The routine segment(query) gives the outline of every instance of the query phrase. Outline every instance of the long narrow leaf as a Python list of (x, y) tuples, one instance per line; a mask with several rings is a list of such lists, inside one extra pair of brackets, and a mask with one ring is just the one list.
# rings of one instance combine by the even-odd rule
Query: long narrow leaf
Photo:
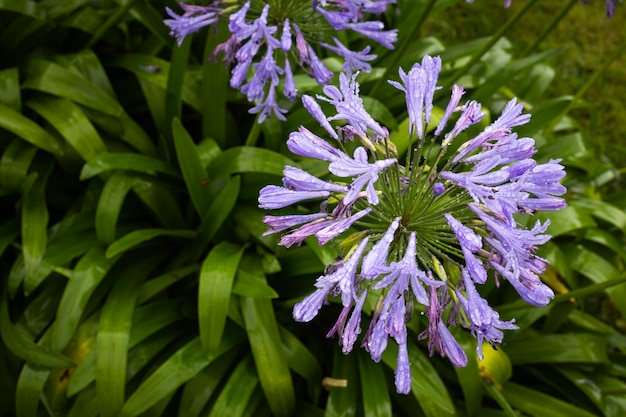
[(226, 317), (233, 283), (243, 252), (243, 247), (227, 242), (223, 242), (212, 249), (203, 263), (200, 274), (198, 294), (198, 315), (202, 347), (210, 360), (215, 356), (219, 348), (226, 323)]

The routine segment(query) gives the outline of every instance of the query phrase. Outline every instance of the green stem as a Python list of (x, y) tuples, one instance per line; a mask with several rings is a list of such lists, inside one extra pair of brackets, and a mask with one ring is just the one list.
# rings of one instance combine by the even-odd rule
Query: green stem
[(394, 52), (389, 62), (386, 66), (385, 71), (381, 77), (377, 81), (373, 88), (370, 91), (368, 95), (373, 96), (386, 81), (388, 78), (391, 71), (397, 70), (398, 64), (404, 55), (411, 42), (415, 40), (419, 36), (422, 25), (430, 13), (437, 1), (438, 0), (429, 0), (418, 18), (409, 35), (403, 38), (398, 48)]
[(580, 1), (578, 0), (570, 0), (570, 2), (563, 8), (559, 14), (555, 19), (551, 21), (547, 28), (543, 31), (531, 46), (527, 47), (524, 51), (520, 56), (525, 57), (536, 50), (537, 48), (545, 39), (555, 28), (558, 24), (569, 12), (574, 5)]
[(530, 0), (499, 29), (491, 38), (484, 47), (475, 54), (465, 66), (456, 71), (446, 84), (447, 86), (451, 86), (455, 82), (462, 76), (468, 73), (471, 68), (481, 59), (483, 55), (489, 51), (506, 32), (513, 25), (533, 6), (539, 1), (537, 0)]
[(202, 67), (201, 95), (203, 99), (202, 124), (202, 132), (204, 138), (210, 137), (214, 139), (222, 148), (226, 148), (226, 100), (229, 86), (228, 81), (228, 70), (225, 65), (221, 62), (221, 57), (217, 57), (211, 62), (207, 62), (218, 44), (227, 40), (228, 34), (227, 22), (221, 19), (218, 24), (217, 35), (210, 29), (208, 33), (203, 56), (205, 64)]
[(583, 86), (579, 89), (567, 106), (550, 124), (543, 132), (552, 132), (558, 123), (572, 108), (600, 76), (603, 75), (613, 62), (617, 60), (626, 49), (626, 42), (624, 42), (612, 55), (611, 57), (604, 61), (603, 65), (596, 70)]
[(255, 146), (257, 142), (258, 138), (260, 134), (261, 124), (257, 121), (259, 120), (259, 116), (257, 115), (250, 130), (250, 131), (245, 143), (245, 146)]

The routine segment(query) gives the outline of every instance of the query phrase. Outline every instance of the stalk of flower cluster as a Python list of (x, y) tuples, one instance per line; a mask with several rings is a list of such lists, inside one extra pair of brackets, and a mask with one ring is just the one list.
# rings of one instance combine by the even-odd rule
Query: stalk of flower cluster
[(343, 70), (349, 73), (360, 71), (371, 71), (371, 62), (377, 55), (369, 53), (372, 46), (366, 46), (362, 51), (353, 51), (336, 37), (330, 37), (327, 43), (321, 34), (351, 30), (391, 50), (397, 38), (397, 30), (385, 30), (382, 22), (362, 19), (366, 15), (383, 13), (396, 0), (348, 1), (301, 1), (285, 2), (275, 8), (266, 3), (260, 11), (248, 0), (239, 7), (230, 2), (214, 1), (211, 6), (194, 6), (178, 3), (185, 13), (177, 15), (170, 8), (165, 9), (171, 18), (163, 22), (171, 28), (171, 35), (176, 37), (179, 47), (185, 37), (205, 27), (214, 25), (221, 16), (228, 16), (230, 37), (227, 41), (217, 46), (212, 55), (213, 60), (222, 52), (225, 63), (233, 66), (229, 85), (243, 93), (248, 101), (255, 104), (249, 112), (259, 115), (258, 123), (273, 115), (280, 120), (285, 120), (286, 109), (279, 104), (276, 91), (282, 82), (282, 92), (285, 98), (291, 101), (298, 95), (294, 79), (293, 69), (300, 67), (320, 85), (327, 85), (334, 76), (317, 54), (311, 39), (323, 39), (318, 42), (321, 47), (337, 55), (344, 60)]
[[(430, 128), (441, 61), (438, 57), (426, 56), (408, 71), (399, 70), (399, 81), (388, 82), (405, 93), (409, 124), (410, 145), (404, 166), (400, 163), (386, 128), (377, 122), (365, 109), (355, 74), (340, 73), (339, 86), (325, 86), (321, 96), (303, 96), (302, 103), (320, 126), (340, 147), (335, 147), (304, 126), (289, 135), (287, 146), (294, 155), (328, 162), (328, 172), (344, 180), (340, 182), (318, 178), (296, 167), (285, 167), (282, 186), (268, 185), (259, 192), (259, 207), (272, 210), (322, 200), (317, 213), (265, 216), (264, 221), (270, 228), (265, 234), (283, 233), (279, 243), (284, 246), (299, 245), (312, 235), (323, 245), (352, 230), (344, 243), (349, 249), (316, 280), (314, 292), (295, 304), (292, 315), (297, 322), (312, 321), (327, 301), (338, 296), (343, 309), (327, 336), (337, 336), (345, 354), (352, 350), (361, 332), (361, 317), (368, 297), (377, 305), (360, 343), (378, 363), (391, 338), (399, 345), (395, 377), (396, 391), (408, 394), (411, 382), (408, 348), (411, 335), (406, 326), (414, 307), (422, 310), (429, 321), (417, 338), (426, 339), (430, 355), (438, 352), (456, 366), (466, 366), (468, 358), (448, 327), (461, 325), (477, 339), (476, 355), (482, 357), (483, 341), (495, 346), (503, 341), (504, 330), (516, 330), (515, 319), (504, 321), (480, 294), (479, 288), (490, 279), (504, 279), (528, 304), (545, 306), (555, 294), (539, 277), (548, 262), (535, 255), (534, 251), (551, 237), (545, 233), (550, 221), (525, 228), (518, 223), (518, 215), (531, 215), (538, 210), (559, 210), (567, 205), (560, 196), (567, 191), (560, 181), (566, 173), (557, 159), (540, 164), (532, 158), (536, 151), (533, 138), (518, 138), (512, 129), (528, 122), (531, 116), (523, 114), (523, 105), (514, 99), (507, 104), (498, 118), (476, 135), (459, 144), (462, 133), (485, 117), (480, 104), (472, 100), (462, 104), (463, 88), (455, 85), (441, 119), (434, 129)], [(335, 114), (326, 115), (317, 101), (326, 101), (334, 107)], [(343, 122), (340, 128), (333, 127), (334, 120)], [(358, 139), (354, 145), (346, 139)]]

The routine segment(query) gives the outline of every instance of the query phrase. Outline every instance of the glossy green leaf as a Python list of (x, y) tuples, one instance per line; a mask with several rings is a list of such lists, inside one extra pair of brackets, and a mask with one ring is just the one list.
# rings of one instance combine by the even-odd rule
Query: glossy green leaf
[(30, 364), (50, 368), (57, 367), (61, 367), (65, 368), (74, 366), (73, 362), (62, 355), (43, 345), (39, 345), (31, 340), (14, 326), (9, 317), (8, 297), (5, 290), (3, 294), (0, 307), (0, 334), (5, 345), (16, 356), (23, 359)]
[(537, 219), (543, 222), (549, 219), (550, 223), (548, 230), (548, 233), (554, 237), (569, 233), (579, 229), (588, 228), (597, 226), (590, 213), (585, 209), (570, 205), (562, 210), (551, 212), (541, 212), (537, 213)]
[(0, 127), (9, 131), (35, 146), (55, 155), (62, 155), (62, 146), (57, 139), (30, 119), (17, 112), (4, 104), (0, 104)]
[(135, 193), (155, 216), (163, 227), (168, 228), (183, 228), (183, 218), (177, 199), (172, 192), (170, 188), (163, 183), (147, 178), (141, 179), (133, 184), (133, 190)]
[(606, 222), (614, 225), (620, 229), (626, 232), (626, 212), (622, 209), (604, 201), (598, 200), (578, 198), (574, 200), (570, 203), (576, 207), (580, 207), (588, 210), (591, 215)]
[(24, 141), (18, 140), (12, 140), (6, 148), (0, 160), (0, 185), (8, 189), (15, 191), (19, 190), (28, 175), (29, 168), (37, 152), (37, 148)]
[(91, 248), (81, 259), (73, 270), (72, 277), (67, 284), (57, 311), (56, 318), (52, 331), (51, 344), (54, 350), (61, 351), (69, 341), (74, 333), (78, 325), (82, 315), (91, 295), (111, 267), (113, 263), (104, 256), (104, 248), (98, 245)]
[(287, 165), (294, 165), (293, 161), (282, 155), (266, 149), (250, 147), (236, 147), (227, 150), (214, 159), (207, 169), (210, 178), (216, 178), (235, 173), (243, 173), (248, 172), (273, 174), (281, 177), (283, 169)]
[[(173, 41), (168, 31), (166, 26), (162, 24), (163, 19), (163, 15), (158, 11), (155, 8), (150, 2), (146, 3), (137, 1), (133, 5), (132, 9), (130, 10), (130, 14), (147, 28), (164, 44), (168, 44)], [(124, 2), (118, 0), (119, 4)]]
[(358, 363), (363, 405), (364, 417), (384, 417), (392, 415), (391, 401), (388, 391), (394, 387), (388, 387), (382, 366), (372, 361), (368, 354), (360, 350), (356, 354)]
[(24, 282), (24, 293), (27, 295), (34, 291), (56, 268), (60, 268), (68, 262), (84, 253), (97, 243), (95, 236), (91, 231), (80, 233), (69, 233), (61, 235), (48, 243), (44, 257), (38, 267), (32, 275), (26, 275), (26, 270), (23, 261), (21, 257), (16, 260), (9, 276), (9, 289), (11, 294), (14, 294), (20, 283)]
[(241, 182), (238, 176), (232, 179), (217, 195), (213, 200), (208, 210), (203, 216), (199, 232), (202, 237), (199, 243), (202, 246), (207, 245), (213, 238), (233, 209), (237, 201), (239, 194)]
[(68, 413), (66, 417), (98, 417), (98, 404), (96, 400), (96, 392), (94, 386), (90, 386), (81, 392), (76, 399)]
[(199, 270), (201, 265), (196, 264), (192, 264), (166, 273), (157, 277), (151, 279), (143, 284), (140, 290), (139, 299), (138, 301), (140, 304), (163, 291), (173, 284)]
[(321, 387), (322, 376), (322, 372), (320, 364), (318, 360), (300, 340), (283, 327), (279, 325), (280, 336), (283, 343), (283, 348), (287, 361), (289, 367), (295, 372), (306, 379), (312, 387), (317, 388)]
[(139, 183), (139, 179), (134, 176), (130, 176), (122, 172), (115, 172), (107, 181), (103, 189), (98, 203), (95, 220), (95, 229), (98, 237), (101, 242), (107, 245), (115, 241), (117, 221), (121, 211), (122, 205), (130, 189), (135, 185)]
[(348, 417), (357, 415), (359, 388), (359, 379), (357, 359), (355, 355), (342, 355), (339, 349), (335, 349), (333, 356), (333, 366), (331, 375), (323, 380), (324, 385), (329, 391), (324, 417)]
[(132, 318), (139, 287), (151, 267), (159, 260), (156, 256), (142, 261), (125, 262), (125, 268), (117, 274), (117, 279), (103, 306), (100, 317), (96, 342), (96, 378), (97, 400), (100, 406), (101, 417), (118, 416), (124, 402), (125, 392), (126, 368)]
[(213, 362), (201, 371), (185, 385), (185, 386), (178, 410), (177, 417), (199, 417), (211, 397), (217, 392), (219, 392), (220, 384), (232, 368), (233, 364), (233, 354), (238, 352), (234, 349), (226, 353), (218, 360)]
[[(200, 339), (195, 338), (173, 354), (138, 387), (125, 404), (118, 417), (130, 417), (138, 415), (188, 381), (211, 363), (202, 349)], [(225, 333), (218, 356), (228, 351), (241, 342), (242, 336), (240, 332), (230, 331)]]
[(40, 402), (44, 389), (45, 384), (50, 374), (50, 370), (37, 367), (26, 363), (21, 370), (19, 378), (17, 382), (15, 407), (16, 405), (16, 413), (17, 417), (35, 417), (39, 415), (38, 411)]
[(269, 299), (246, 297), (241, 297), (241, 309), (259, 379), (272, 413), (277, 416), (288, 416), (293, 413), (295, 405), (295, 395), (291, 377), (286, 359), (282, 353), (283, 349), (272, 303)]
[(40, 172), (28, 175), (34, 180), (34, 184), (25, 190), (22, 208), (22, 251), (26, 274), (26, 278), (32, 276), (40, 264), (46, 250), (48, 240), (47, 229), (49, 217), (48, 210), (46, 203), (45, 188), (47, 180), (53, 166), (48, 163), (44, 163)]
[(18, 112), (20, 112), (22, 107), (21, 102), (21, 94), (19, 76), (19, 72), (17, 68), (11, 68), (0, 71), (0, 102)]
[(525, 387), (514, 383), (508, 383), (503, 391), (504, 396), (509, 403), (514, 407), (527, 414), (538, 417), (592, 417), (595, 415), (591, 413), (548, 395)]
[(160, 236), (167, 236), (191, 239), (195, 238), (197, 234), (195, 231), (187, 230), (148, 229), (142, 229), (133, 231), (118, 239), (109, 246), (106, 252), (106, 257), (110, 259), (133, 248), (145, 242)]
[(49, 122), (76, 151), (85, 161), (89, 161), (96, 156), (107, 152), (106, 146), (89, 120), (77, 105), (66, 99), (48, 96), (43, 96), (36, 99), (28, 101), (26, 105), (34, 110)]
[(151, 175), (161, 173), (178, 179), (181, 175), (170, 165), (158, 159), (148, 156), (130, 153), (106, 153), (95, 157), (89, 160), (83, 167), (80, 174), (80, 180), (86, 180), (102, 173), (114, 170), (126, 170), (135, 171)]
[(259, 382), (258, 376), (255, 372), (252, 359), (249, 355), (240, 362), (232, 373), (226, 384), (220, 393), (208, 416), (213, 417), (227, 416), (232, 417), (238, 417), (242, 416), (253, 392)]
[(34, 18), (40, 20), (46, 19), (46, 15), (45, 10), (41, 7), (35, 2), (30, 0), (2, 0), (0, 3), (0, 10), (6, 10), (14, 12)]
[(91, 82), (77, 72), (72, 71), (52, 62), (37, 59), (31, 61), (25, 70), (27, 75), (23, 87), (40, 91), (68, 99), (76, 103), (117, 118), (121, 122), (124, 129), (120, 138), (144, 153), (154, 156), (156, 149), (143, 129), (127, 115), (116, 99), (94, 86)]
[[(474, 338), (470, 336), (468, 332), (454, 332), (453, 335), (463, 349), (467, 353), (468, 362), (465, 367), (453, 367), (459, 381), (465, 401), (465, 405), (468, 415), (478, 415), (478, 411), (481, 407), (482, 396), (483, 397), (480, 366), (484, 366), (485, 360), (479, 362), (475, 352), (476, 346), (476, 342)], [(487, 359), (488, 354), (493, 354), (491, 346), (483, 346), (483, 359)], [(484, 368), (481, 369), (484, 373)], [(501, 350), (496, 352), (502, 352)]]
[[(142, 83), (149, 83), (162, 91), (164, 96), (170, 69), (170, 62), (154, 56), (135, 54), (116, 55), (108, 61), (108, 65), (113, 66), (120, 67), (132, 72), (140, 79)], [(203, 110), (203, 103), (199, 94), (199, 87), (197, 81), (191, 77), (189, 73), (185, 73), (184, 83), (182, 89), (182, 95), (183, 101), (197, 111)], [(164, 109), (163, 107), (163, 118), (165, 123)], [(149, 71), (146, 69), (153, 69), (157, 71)]]
[(178, 119), (174, 119), (172, 126), (175, 148), (180, 167), (191, 199), (198, 215), (203, 216), (210, 207), (213, 196), (213, 192), (209, 184), (209, 179), (203, 167), (193, 142), (189, 135)]
[[(172, 55), (170, 61), (170, 69), (168, 75), (166, 90), (165, 117), (168, 122), (176, 119), (180, 120), (182, 108), (182, 87), (184, 83), (185, 73), (187, 72), (187, 68), (191, 46), (192, 37), (185, 37), (182, 43), (176, 47), (172, 48)], [(179, 161), (181, 159), (179, 155)]]
[(269, 286), (265, 280), (255, 275), (242, 270), (238, 270), (232, 288), (232, 293), (239, 295), (257, 298), (278, 298), (278, 293), (270, 286)]
[(219, 349), (226, 322), (226, 317), (233, 283), (244, 249), (238, 245), (227, 242), (222, 242), (211, 250), (202, 265), (200, 273), (198, 293), (198, 314), (200, 334), (203, 349), (209, 359), (213, 359)]
[(562, 363), (566, 362), (589, 363), (609, 363), (607, 355), (608, 341), (606, 337), (585, 333), (573, 333), (521, 338), (509, 341), (504, 350), (514, 364), (541, 363)]

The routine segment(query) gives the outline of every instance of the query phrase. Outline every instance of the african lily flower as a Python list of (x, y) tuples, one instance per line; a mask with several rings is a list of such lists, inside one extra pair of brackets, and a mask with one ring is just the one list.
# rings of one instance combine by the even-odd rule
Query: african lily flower
[(343, 70), (351, 72), (372, 70), (369, 62), (377, 57), (370, 53), (371, 45), (359, 51), (353, 51), (335, 37), (340, 31), (350, 30), (392, 50), (397, 39), (397, 30), (385, 30), (382, 22), (363, 19), (368, 15), (383, 13), (393, 0), (378, 0), (306, 1), (268, 3), (260, 7), (258, 3), (245, 2), (217, 1), (210, 6), (194, 6), (178, 3), (184, 11), (183, 15), (177, 15), (167, 7), (170, 18), (164, 21), (171, 29), (171, 34), (177, 38), (179, 47), (185, 37), (204, 27), (214, 25), (221, 16), (228, 17), (230, 38), (215, 48), (212, 59), (222, 52), (224, 62), (232, 66), (230, 86), (241, 91), (254, 106), (249, 112), (259, 115), (259, 123), (274, 114), (279, 120), (285, 120), (286, 109), (279, 105), (276, 90), (282, 87), (282, 95), (292, 101), (297, 95), (293, 72), (299, 66), (320, 85), (327, 85), (334, 76), (318, 56), (319, 49), (323, 48), (337, 55), (344, 61)]
[[(378, 363), (391, 337), (399, 346), (395, 379), (397, 392), (406, 393), (410, 390), (410, 367), (407, 348), (407, 323), (415, 305), (421, 305), (429, 323), (418, 337), (427, 340), (431, 355), (436, 351), (460, 368), (467, 364), (467, 356), (449, 330), (449, 325), (459, 325), (470, 330), (477, 340), (477, 354), (482, 358), (482, 341), (495, 345), (502, 342), (505, 330), (517, 329), (514, 320), (504, 322), (477, 290), (491, 277), (503, 279), (517, 291), (522, 299), (535, 306), (545, 306), (555, 294), (539, 277), (548, 263), (533, 252), (550, 238), (546, 231), (549, 221), (525, 228), (516, 221), (518, 215), (531, 215), (537, 210), (559, 210), (567, 205), (560, 196), (567, 190), (558, 182), (566, 175), (558, 160), (539, 163), (532, 158), (536, 151), (533, 139), (518, 137), (511, 129), (529, 122), (530, 116), (522, 113), (523, 106), (514, 99), (508, 103), (498, 118), (476, 135), (464, 141), (461, 134), (484, 117), (480, 104), (474, 101), (461, 104), (463, 89), (454, 85), (450, 100), (437, 126), (430, 125), (441, 60), (427, 55), (407, 72), (400, 69), (400, 82), (390, 81), (391, 85), (405, 92), (409, 122), (410, 150), (404, 158), (399, 159), (386, 128), (373, 119), (364, 108), (355, 75), (340, 74), (340, 87), (328, 86), (315, 98), (306, 95), (302, 98), (305, 108), (332, 138), (333, 145), (304, 127), (290, 134), (287, 145), (293, 154), (327, 162), (329, 172), (342, 181), (320, 179), (296, 167), (285, 167), (283, 186), (269, 185), (260, 190), (259, 201), (261, 209), (282, 209), (314, 200), (321, 201), (319, 212), (306, 214), (268, 215), (263, 220), (270, 228), (265, 234), (283, 233), (279, 244), (289, 247), (313, 235), (321, 246), (351, 230), (357, 230), (343, 241), (350, 249), (315, 282), (316, 290), (294, 306), (293, 316), (296, 321), (307, 322), (314, 319), (327, 300), (338, 296), (343, 309), (337, 322), (327, 335), (338, 335), (344, 353), (351, 351), (361, 332), (361, 319), (366, 297), (378, 298), (369, 326), (360, 343)], [(327, 101), (335, 107), (336, 114), (326, 116), (317, 101)], [(343, 141), (347, 136), (358, 139), (363, 147)], [(337, 129), (330, 123), (337, 119), (346, 123)], [(456, 112), (458, 116), (451, 128), (448, 122)]]

